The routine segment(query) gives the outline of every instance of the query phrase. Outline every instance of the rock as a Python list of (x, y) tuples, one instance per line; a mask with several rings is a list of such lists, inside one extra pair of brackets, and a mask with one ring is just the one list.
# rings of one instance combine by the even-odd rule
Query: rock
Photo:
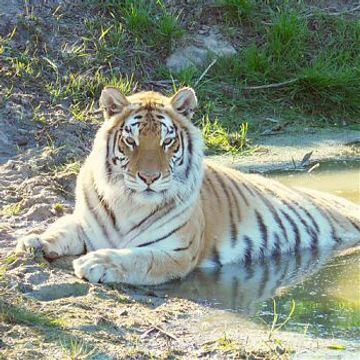
[(25, 274), (24, 278), (27, 283), (31, 283), (33, 285), (37, 285), (41, 284), (45, 282), (49, 279), (49, 274), (43, 271), (35, 271), (37, 272), (29, 273)]
[(19, 146), (23, 146), (27, 145), (29, 141), (27, 137), (23, 136), (18, 136), (16, 140), (17, 145)]
[(29, 221), (43, 221), (53, 216), (51, 209), (51, 206), (48, 204), (34, 204), (24, 215), (25, 218)]
[(217, 57), (231, 56), (236, 54), (236, 50), (220, 33), (216, 28), (206, 28), (199, 31), (198, 35), (192, 38), (188, 36), (184, 38), (181, 42), (186, 45), (177, 49), (174, 53), (167, 58), (166, 63), (169, 70), (173, 72), (178, 72), (187, 68), (194, 66), (196, 67), (205, 65), (210, 59)]

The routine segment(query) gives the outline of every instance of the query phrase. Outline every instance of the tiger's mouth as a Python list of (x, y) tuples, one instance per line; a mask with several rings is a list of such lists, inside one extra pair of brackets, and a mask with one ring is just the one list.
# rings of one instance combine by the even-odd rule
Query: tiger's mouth
[(146, 194), (150, 194), (149, 195), (153, 193), (158, 193), (158, 192), (150, 188), (148, 188), (142, 191), (142, 192)]

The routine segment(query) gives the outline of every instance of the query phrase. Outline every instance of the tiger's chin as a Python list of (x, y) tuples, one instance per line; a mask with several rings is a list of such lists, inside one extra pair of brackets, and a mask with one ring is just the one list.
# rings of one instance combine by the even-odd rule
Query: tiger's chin
[(167, 198), (166, 193), (168, 191), (164, 190), (159, 192), (160, 191), (156, 191), (149, 189), (145, 189), (147, 190), (139, 191), (132, 191), (133, 199), (135, 201), (140, 204), (145, 204), (143, 203), (150, 204), (158, 204), (163, 203), (166, 198)]

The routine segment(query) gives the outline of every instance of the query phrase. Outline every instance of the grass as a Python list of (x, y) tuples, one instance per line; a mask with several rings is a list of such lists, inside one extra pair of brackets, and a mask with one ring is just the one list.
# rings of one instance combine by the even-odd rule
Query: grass
[[(27, 17), (10, 34), (0, 37), (0, 77), (7, 92), (2, 102), (6, 102), (19, 89), (38, 94), (42, 101), (50, 107), (60, 104), (69, 110), (70, 116), (79, 121), (94, 121), (93, 113), (102, 88), (106, 85), (118, 86), (126, 95), (140, 89), (149, 89), (148, 81), (173, 79), (177, 86), (187, 85), (195, 87), (200, 102), (195, 121), (202, 129), (209, 153), (222, 152), (245, 154), (249, 152), (249, 143), (245, 139), (262, 133), (270, 124), (263, 119), (272, 117), (281, 123), (298, 127), (359, 126), (360, 103), (360, 23), (352, 14), (334, 15), (315, 9), (310, 12), (306, 2), (294, 0), (289, 1), (217, 0), (212, 6), (203, 6), (200, 11), (189, 14), (178, 5), (173, 7), (161, 0), (146, 1), (88, 0), (83, 8), (76, 8), (74, 12), (85, 12), (81, 22), (65, 9), (54, 8), (55, 33), (65, 36), (57, 48), (52, 48), (45, 35), (48, 29), (42, 28), (40, 17), (31, 7), (27, 7)], [(229, 58), (220, 58), (198, 82), (205, 68), (191, 68), (176, 74), (170, 74), (165, 65), (166, 58), (176, 46), (178, 40), (200, 22), (216, 24), (237, 49), (237, 54)], [(49, 121), (45, 115), (39, 116), (34, 107), (34, 119), (41, 125)], [(73, 30), (63, 18), (76, 24), (76, 36), (72, 35)], [(22, 41), (21, 32), (26, 32), (29, 42)], [(158, 88), (169, 93), (169, 87)]]
[(22, 207), (22, 203), (20, 200), (20, 202), (12, 204), (7, 205), (2, 208), (0, 213), (3, 215), (12, 216), (18, 215), (21, 211)]
[(77, 339), (71, 338), (70, 339), (66, 339), (62, 341), (61, 342), (61, 346), (63, 350), (66, 355), (65, 359), (74, 360), (79, 360), (88, 359), (94, 354), (94, 350), (89, 348), (83, 341)]
[(25, 325), (30, 326), (37, 326), (55, 328), (61, 327), (62, 322), (57, 319), (52, 319), (48, 317), (43, 314), (37, 313), (33, 311), (4, 302), (0, 302), (0, 322), (11, 324)]

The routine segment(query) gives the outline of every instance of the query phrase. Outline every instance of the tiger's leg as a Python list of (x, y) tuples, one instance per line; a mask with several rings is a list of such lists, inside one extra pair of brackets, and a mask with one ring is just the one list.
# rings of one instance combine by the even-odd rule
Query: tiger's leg
[(19, 239), (14, 253), (22, 253), (34, 250), (42, 250), (45, 256), (46, 257), (51, 259), (66, 255), (78, 255), (84, 253), (85, 245), (84, 240), (81, 235), (81, 231), (80, 226), (73, 215), (66, 215), (55, 222), (42, 234), (31, 234)]
[(121, 282), (133, 284), (152, 285), (159, 284), (175, 278), (183, 277), (196, 267), (197, 255), (185, 248), (169, 250), (148, 247), (150, 248), (107, 249), (103, 249), (91, 252), (73, 261), (75, 273), (78, 277), (83, 278), (95, 283), (100, 282), (106, 283), (113, 282)]

